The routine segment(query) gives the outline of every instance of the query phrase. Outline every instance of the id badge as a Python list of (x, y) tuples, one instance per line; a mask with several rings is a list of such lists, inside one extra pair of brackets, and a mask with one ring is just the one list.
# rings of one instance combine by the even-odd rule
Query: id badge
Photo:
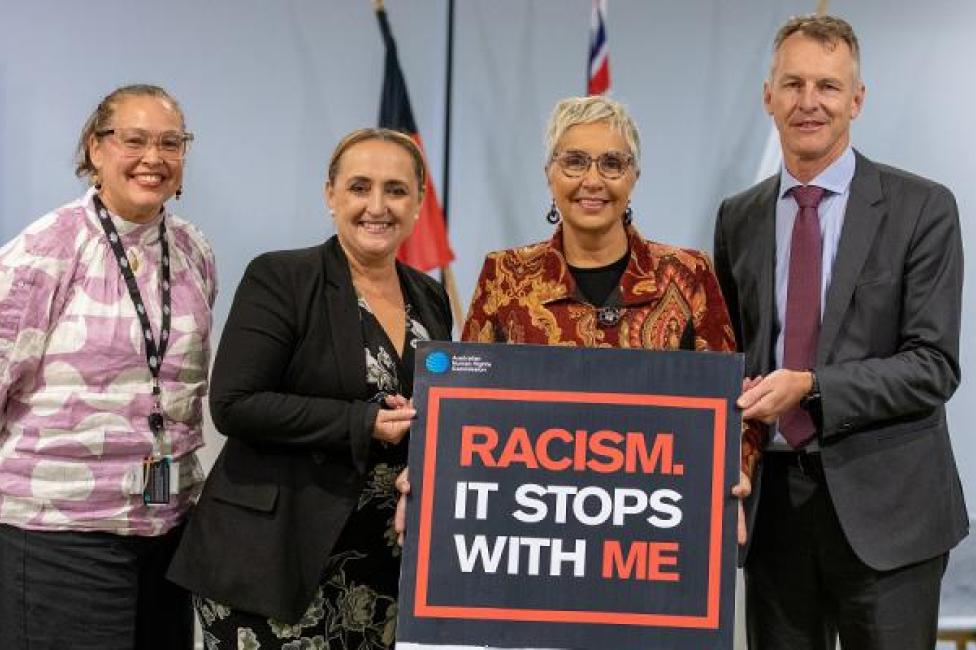
[(146, 459), (143, 464), (144, 480), (143, 500), (146, 505), (161, 505), (169, 503), (171, 491), (171, 475), (170, 471), (171, 459), (169, 456), (156, 459)]

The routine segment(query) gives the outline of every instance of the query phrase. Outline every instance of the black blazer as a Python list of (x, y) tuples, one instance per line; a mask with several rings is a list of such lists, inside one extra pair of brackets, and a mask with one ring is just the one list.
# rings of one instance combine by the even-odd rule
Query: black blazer
[[(239, 286), (220, 343), (212, 376), (210, 404), (215, 425), (228, 438), (209, 476), (169, 570), (168, 578), (199, 594), (236, 608), (296, 623), (313, 597), (323, 568), (345, 522), (357, 502), (366, 477), (372, 426), (379, 406), (368, 402), (364, 348), (355, 293), (346, 257), (335, 237), (314, 248), (263, 254), (250, 263)], [(449, 340), (452, 326), (448, 301), (443, 288), (428, 276), (398, 263), (397, 269), (412, 305), (434, 339)]]
[[(821, 453), (829, 492), (846, 537), (861, 560), (876, 570), (888, 570), (943, 554), (967, 534), (968, 519), (947, 428), (944, 405), (960, 382), (959, 351), (963, 255), (957, 206), (950, 190), (933, 182), (871, 161), (856, 153), (856, 166), (821, 325), (815, 367), (822, 395)], [(774, 369), (775, 305), (774, 299), (775, 205), (780, 182), (777, 174), (721, 204), (715, 231), (716, 268), (741, 349), (746, 353), (746, 375), (766, 374)], [(748, 505), (754, 510), (761, 487), (758, 482)]]

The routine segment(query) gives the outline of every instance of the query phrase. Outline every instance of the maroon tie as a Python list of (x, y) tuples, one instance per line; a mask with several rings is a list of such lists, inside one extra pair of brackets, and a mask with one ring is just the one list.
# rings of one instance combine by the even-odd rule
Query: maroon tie
[[(792, 230), (785, 325), (783, 367), (792, 370), (805, 370), (813, 367), (816, 356), (816, 349), (820, 326), (821, 271), (822, 265), (822, 242), (817, 208), (825, 193), (825, 189), (815, 186), (795, 186), (790, 191), (799, 207)], [(779, 430), (793, 449), (800, 449), (815, 436), (815, 426), (809, 413), (797, 405), (779, 418)]]

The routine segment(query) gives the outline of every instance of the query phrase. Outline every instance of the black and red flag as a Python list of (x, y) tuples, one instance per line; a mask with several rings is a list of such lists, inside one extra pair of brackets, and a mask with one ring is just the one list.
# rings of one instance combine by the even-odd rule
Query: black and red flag
[[(434, 189), (428, 164), (426, 179), (425, 194), (418, 221), (412, 234), (402, 243), (397, 255), (399, 260), (422, 271), (447, 267), (454, 258), (447, 236), (444, 214)], [(384, 76), (379, 115), (379, 126), (404, 132), (410, 136), (423, 151), (424, 147), (413, 116), (405, 81), (398, 59), (397, 49), (385, 10), (381, 3), (377, 3), (376, 12), (386, 50)]]

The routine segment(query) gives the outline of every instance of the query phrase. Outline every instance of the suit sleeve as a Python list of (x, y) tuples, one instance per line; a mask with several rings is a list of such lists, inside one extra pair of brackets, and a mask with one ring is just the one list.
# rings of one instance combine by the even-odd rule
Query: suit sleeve
[(725, 202), (723, 202), (717, 215), (714, 236), (714, 255), (715, 271), (725, 303), (737, 345), (737, 350), (742, 352), (742, 334), (739, 307), (738, 293), (731, 267), (723, 227), (723, 215), (725, 211)]
[(882, 358), (867, 358), (816, 367), (822, 397), (824, 438), (894, 418), (928, 411), (945, 404), (960, 382), (959, 345), (963, 272), (963, 255), (958, 213), (954, 197), (946, 188), (932, 184), (921, 207), (905, 259), (901, 289), (902, 306), (888, 317), (899, 318), (898, 348), (893, 355)]
[[(697, 335), (696, 350), (708, 350), (724, 352), (736, 352), (737, 347), (732, 325), (719, 282), (707, 257), (703, 254), (700, 279), (704, 295), (703, 308), (696, 309), (694, 325)], [(742, 429), (740, 469), (752, 480), (765, 443), (765, 428), (760, 424), (750, 421), (743, 421)]]
[(360, 471), (365, 471), (372, 429), (379, 406), (360, 400), (347, 400), (282, 392), (280, 387), (297, 345), (304, 333), (296, 330), (295, 286), (269, 256), (261, 256), (249, 265), (239, 286), (221, 338), (212, 376), (210, 404), (214, 422), (222, 434), (254, 444), (345, 454)]

